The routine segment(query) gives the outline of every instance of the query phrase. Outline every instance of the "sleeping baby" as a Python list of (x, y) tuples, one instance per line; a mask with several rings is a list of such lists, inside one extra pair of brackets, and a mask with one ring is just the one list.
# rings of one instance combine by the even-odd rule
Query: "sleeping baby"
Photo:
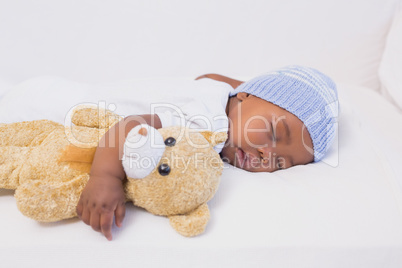
[[(146, 123), (157, 129), (163, 127), (179, 124), (202, 128), (208, 128), (214, 131), (225, 130), (228, 134), (227, 141), (214, 149), (220, 153), (222, 159), (232, 165), (250, 172), (270, 172), (319, 161), (323, 158), (335, 137), (338, 112), (338, 104), (336, 86), (330, 78), (315, 69), (299, 66), (288, 66), (244, 82), (215, 74), (207, 74), (196, 78), (198, 87), (188, 91), (189, 95), (197, 96), (195, 101), (182, 105), (180, 111), (173, 113), (166, 110), (148, 114), (128, 116), (112, 127), (102, 138), (96, 151), (90, 174), (90, 178), (82, 194), (77, 207), (77, 215), (95, 230), (101, 232), (108, 240), (112, 240), (111, 229), (114, 217), (117, 227), (121, 226), (125, 213), (125, 198), (122, 181), (126, 178), (121, 162), (125, 138), (130, 130), (139, 124)], [(214, 89), (213, 97), (201, 88)], [(225, 89), (218, 92), (212, 87), (217, 85)], [(184, 95), (183, 100), (195, 99)]]

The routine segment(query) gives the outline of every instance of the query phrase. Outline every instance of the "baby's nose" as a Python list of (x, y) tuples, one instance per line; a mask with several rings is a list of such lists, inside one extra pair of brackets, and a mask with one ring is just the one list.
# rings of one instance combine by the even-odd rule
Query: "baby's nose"
[(270, 156), (274, 152), (274, 148), (272, 146), (264, 145), (266, 146), (262, 146), (257, 149), (261, 157), (265, 158)]

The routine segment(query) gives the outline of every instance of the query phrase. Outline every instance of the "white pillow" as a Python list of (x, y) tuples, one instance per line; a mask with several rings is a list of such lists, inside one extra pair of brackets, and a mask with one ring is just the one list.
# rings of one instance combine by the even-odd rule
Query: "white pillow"
[(397, 15), (396, 15), (388, 35), (387, 39), (386, 46), (380, 66), (379, 71), (379, 75), (381, 83), (381, 90), (384, 96), (393, 103), (396, 104), (402, 111), (402, 11), (401, 9)]
[[(197, 127), (204, 126), (210, 128), (200, 121), (196, 121), (198, 111), (212, 121), (215, 115), (223, 111), (222, 103), (226, 104), (227, 95), (232, 88), (228, 84), (210, 79), (195, 80), (191, 78), (158, 78), (121, 80), (109, 83), (95, 84), (78, 82), (55, 76), (39, 76), (17, 84), (0, 99), (0, 123), (7, 123), (45, 119), (52, 120), (64, 124), (69, 124), (69, 114), (76, 105), (83, 104), (93, 104), (110, 110), (122, 116), (156, 113), (160, 116), (174, 112), (175, 107), (180, 108), (190, 122), (197, 122)], [(211, 127), (215, 130), (225, 126), (227, 122), (223, 120), (214, 120)], [(161, 121), (167, 124), (177, 124), (175, 116), (173, 121)], [(200, 105), (199, 107), (193, 105)]]

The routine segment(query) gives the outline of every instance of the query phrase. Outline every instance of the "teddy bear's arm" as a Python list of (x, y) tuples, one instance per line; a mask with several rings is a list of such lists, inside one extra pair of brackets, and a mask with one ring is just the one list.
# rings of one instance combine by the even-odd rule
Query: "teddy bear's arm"
[(94, 128), (104, 128), (108, 129), (118, 122), (123, 118), (108, 110), (107, 110), (93, 106), (86, 106), (82, 105), (75, 108), (72, 113), (71, 120), (76, 126), (80, 126)]
[(180, 215), (169, 216), (169, 220), (172, 227), (179, 233), (184, 236), (189, 237), (198, 235), (204, 232), (206, 226), (209, 220), (210, 216), (208, 205), (205, 203), (200, 206), (188, 214)]

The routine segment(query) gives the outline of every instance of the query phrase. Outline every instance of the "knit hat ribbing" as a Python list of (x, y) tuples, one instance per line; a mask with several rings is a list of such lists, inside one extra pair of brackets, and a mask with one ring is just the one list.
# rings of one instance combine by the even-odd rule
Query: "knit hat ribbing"
[(262, 75), (243, 83), (230, 93), (230, 96), (234, 96), (240, 92), (244, 92), (248, 93), (272, 103), (288, 111), (293, 114), (301, 120), (307, 128), (313, 142), (314, 156), (314, 161), (316, 162), (322, 159), (334, 139), (336, 132), (336, 125), (338, 114), (338, 97), (335, 83), (328, 77), (315, 69), (301, 66), (294, 65), (285, 67), (281, 69)]

